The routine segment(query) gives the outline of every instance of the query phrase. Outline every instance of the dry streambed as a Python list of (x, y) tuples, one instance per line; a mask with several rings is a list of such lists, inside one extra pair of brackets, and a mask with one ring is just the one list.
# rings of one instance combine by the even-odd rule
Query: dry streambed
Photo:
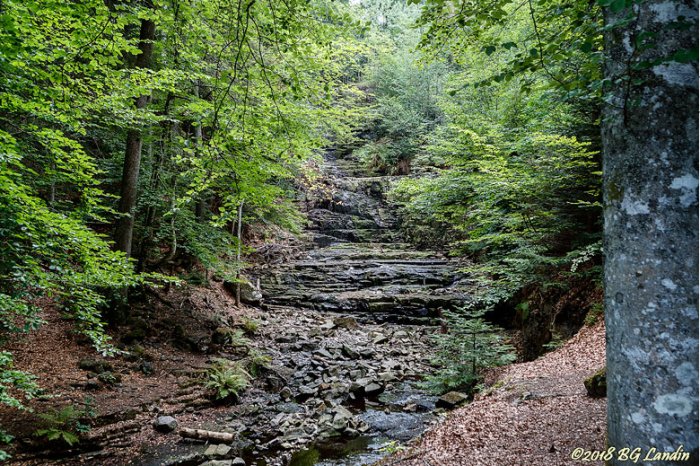
[(360, 324), (353, 317), (330, 316), (311, 311), (278, 307), (259, 314), (258, 336), (251, 342), (257, 351), (268, 355), (273, 359), (253, 386), (244, 393), (237, 404), (220, 412), (215, 420), (207, 419), (190, 426), (234, 434), (232, 442), (202, 444), (190, 441), (181, 441), (174, 454), (163, 454), (163, 450), (150, 451), (150, 459), (141, 458), (140, 464), (202, 464), (212, 460), (221, 462), (208, 464), (218, 466), (239, 463), (272, 465), (347, 464), (363, 464), (387, 454), (399, 442), (405, 442), (417, 436), (434, 421), (435, 397), (428, 396), (415, 387), (417, 379), (429, 371), (430, 346), (429, 335), (435, 329), (430, 327), (387, 324)]

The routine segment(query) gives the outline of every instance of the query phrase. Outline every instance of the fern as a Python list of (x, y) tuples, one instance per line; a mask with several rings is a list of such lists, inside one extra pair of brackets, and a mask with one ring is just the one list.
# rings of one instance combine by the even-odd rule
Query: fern
[(207, 372), (207, 379), (204, 386), (208, 389), (211, 390), (215, 399), (221, 401), (237, 398), (240, 393), (248, 386), (251, 378), (250, 374), (238, 364), (234, 364), (224, 359), (217, 359)]

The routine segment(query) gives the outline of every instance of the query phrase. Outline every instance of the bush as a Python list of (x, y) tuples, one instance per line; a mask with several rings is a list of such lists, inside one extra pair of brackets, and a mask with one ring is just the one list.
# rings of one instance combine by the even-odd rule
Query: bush
[(435, 335), (438, 350), (437, 355), (433, 362), (440, 368), (427, 378), (425, 385), (431, 392), (442, 393), (452, 390), (462, 390), (472, 393), (479, 380), (479, 371), (486, 368), (508, 364), (515, 360), (514, 348), (510, 344), (506, 344), (499, 328), (486, 322), (483, 318), (485, 311), (470, 311), (465, 308), (457, 312), (446, 313), (448, 323), (449, 333)]
[(94, 412), (88, 408), (83, 408), (79, 409), (72, 405), (67, 405), (59, 409), (54, 408), (45, 413), (37, 415), (43, 420), (44, 428), (35, 431), (34, 435), (38, 437), (42, 437), (49, 441), (59, 441), (71, 446), (79, 442), (81, 433), (87, 432), (91, 427), (82, 421), (87, 417), (94, 417)]
[(241, 322), (241, 326), (246, 334), (253, 335), (256, 333), (259, 327), (259, 322), (253, 319), (248, 318), (244, 318)]
[(272, 360), (270, 356), (261, 353), (256, 350), (251, 350), (249, 356), (245, 360), (247, 370), (253, 377), (257, 377), (263, 369), (267, 368)]
[(600, 267), (590, 267), (600, 261), (599, 206), (596, 201), (598, 194), (595, 188), (599, 182), (599, 174), (596, 170), (595, 153), (589, 144), (570, 137), (544, 133), (493, 135), (483, 129), (479, 132), (455, 128), (440, 136), (445, 139), (429, 149), (439, 155), (447, 148), (464, 151), (460, 157), (453, 157), (454, 166), (432, 178), (402, 180), (391, 194), (401, 205), (402, 226), (409, 238), (426, 246), (448, 246), (454, 255), (469, 256), (476, 261), (467, 271), (475, 273), (475, 278), (483, 280), (485, 295), (476, 297), (487, 305), (508, 301), (525, 288), (537, 287), (543, 290), (561, 285), (561, 280), (556, 275), (561, 272), (599, 279)]
[(585, 317), (584, 320), (585, 325), (589, 326), (593, 326), (604, 313), (604, 308), (602, 303), (594, 303), (590, 308)]

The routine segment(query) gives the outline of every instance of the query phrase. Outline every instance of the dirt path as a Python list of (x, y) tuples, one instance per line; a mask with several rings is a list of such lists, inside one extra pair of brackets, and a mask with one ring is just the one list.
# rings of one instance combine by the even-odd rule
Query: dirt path
[(570, 458), (574, 448), (602, 450), (605, 443), (606, 400), (588, 397), (582, 381), (605, 364), (605, 333), (603, 322), (594, 326), (582, 328), (580, 332), (562, 347), (532, 362), (515, 364), (491, 373), (489, 378), (494, 385), (492, 389), (481, 395), (472, 403), (452, 413), (434, 429), (428, 432), (413, 447), (381, 464), (404, 466), (495, 466), (499, 465), (558, 466), (583, 464)]

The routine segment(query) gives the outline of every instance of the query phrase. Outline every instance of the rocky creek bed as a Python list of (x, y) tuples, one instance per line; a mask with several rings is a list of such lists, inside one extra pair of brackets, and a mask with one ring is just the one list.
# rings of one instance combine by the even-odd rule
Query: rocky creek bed
[[(253, 343), (256, 350), (273, 358), (260, 382), (223, 415), (213, 428), (237, 434), (231, 449), (200, 448), (189, 453), (191, 463), (237, 456), (247, 464), (307, 466), (314, 464), (330, 466), (370, 464), (402, 444), (420, 435), (435, 419), (435, 399), (419, 389), (417, 381), (430, 371), (431, 338), (443, 310), (456, 307), (469, 299), (470, 280), (458, 271), (465, 265), (434, 252), (418, 250), (401, 241), (395, 207), (386, 196), (391, 186), (399, 177), (371, 176), (356, 161), (327, 154), (323, 170), (326, 189), (307, 194), (301, 203), (308, 213), (308, 224), (295, 258), (260, 265), (253, 272), (262, 283), (261, 296), (247, 296), (254, 304), (265, 302), (259, 314), (260, 331)], [(181, 458), (173, 463), (184, 464)]]
[(430, 345), (428, 336), (435, 330), (426, 326), (359, 323), (351, 316), (328, 316), (315, 311), (277, 307), (259, 314), (259, 334), (252, 342), (254, 350), (268, 355), (273, 359), (253, 386), (244, 393), (238, 403), (223, 410), (212, 420), (196, 424), (200, 428), (234, 434), (235, 441), (209, 444), (182, 441), (173, 449), (156, 449), (131, 464), (156, 465), (185, 465), (206, 463), (211, 466), (223, 466), (240, 457), (247, 464), (274, 466), (291, 465), (350, 465), (369, 464), (387, 454), (397, 442), (404, 443), (418, 436), (435, 421), (435, 397), (427, 395), (416, 386), (416, 381), (429, 370)]
[[(308, 225), (303, 235), (284, 250), (284, 259), (265, 253), (247, 273), (254, 283), (261, 282), (261, 289), (247, 289), (245, 318), (257, 321), (257, 328), (243, 349), (222, 343), (220, 337), (240, 323), (241, 310), (233, 307), (223, 285), (213, 284), (197, 292), (153, 294), (159, 312), (146, 303), (140, 325), (132, 324), (131, 341), (137, 337), (141, 344), (126, 343), (132, 357), (115, 362), (107, 372), (119, 379), (110, 387), (100, 381), (105, 375), (80, 367), (76, 355), (87, 350), (68, 349), (60, 320), (43, 335), (45, 345), (60, 341), (57, 357), (66, 359), (59, 372), (49, 362), (40, 370), (62, 382), (64, 400), (77, 402), (87, 389), (94, 396), (101, 411), (79, 447), (65, 451), (18, 451), (16, 464), (179, 465), (349, 466), (370, 464), (417, 436), (436, 420), (436, 399), (421, 390), (417, 382), (430, 371), (431, 339), (443, 311), (468, 301), (473, 284), (459, 270), (465, 265), (432, 251), (420, 251), (401, 241), (395, 207), (386, 196), (396, 177), (370, 176), (355, 161), (328, 154), (323, 169), (327, 189), (308, 194), (300, 202), (308, 212)], [(208, 367), (219, 358), (237, 361), (254, 353), (271, 358), (234, 405), (213, 405), (202, 383)], [(222, 440), (196, 441), (178, 437), (184, 428), (224, 433)], [(26, 342), (28, 361), (32, 361), (32, 342)], [(34, 450), (34, 443), (28, 442), (24, 450)], [(159, 315), (154, 327), (153, 314)]]

